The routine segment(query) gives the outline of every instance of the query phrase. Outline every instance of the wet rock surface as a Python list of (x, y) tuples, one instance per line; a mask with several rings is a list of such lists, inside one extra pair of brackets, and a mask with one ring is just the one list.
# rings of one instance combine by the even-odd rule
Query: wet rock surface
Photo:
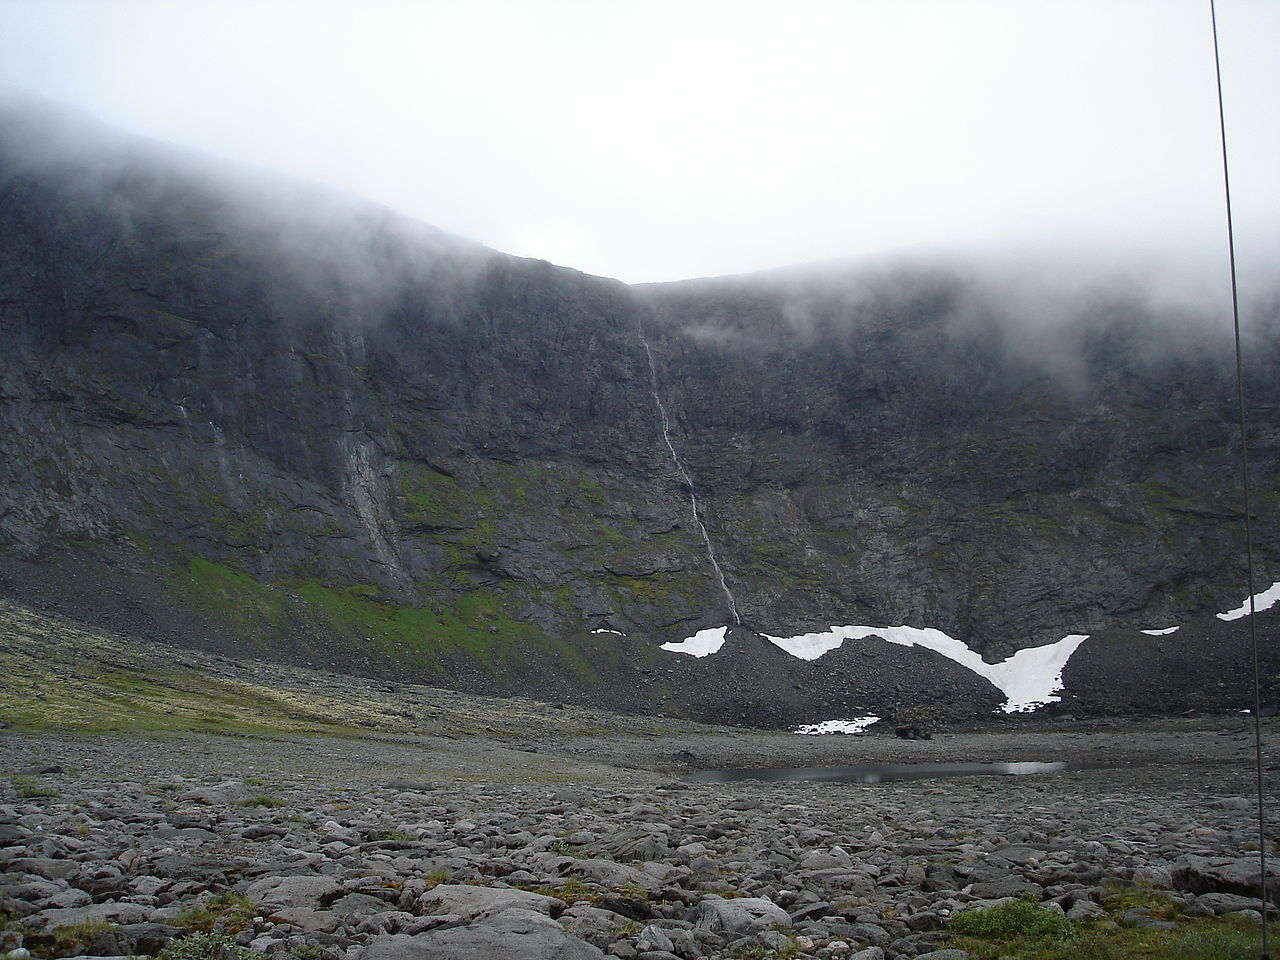
[[(398, 960), (415, 956), (549, 958), (715, 958), (777, 952), (796, 957), (949, 957), (947, 921), (955, 912), (1024, 896), (1077, 920), (1100, 914), (1099, 902), (1119, 883), (1161, 890), (1193, 916), (1260, 910), (1249, 771), (1237, 762), (1241, 731), (1228, 725), (1194, 730), (1147, 724), (1141, 762), (1062, 774), (862, 785), (751, 781), (708, 786), (672, 778), (669, 743), (607, 731), (587, 742), (545, 739), (536, 758), (477, 737), (451, 751), (442, 742), (386, 740), (167, 738), (0, 734), (0, 767), (13, 783), (0, 799), (6, 841), (0, 857), (0, 896), (34, 938), (61, 928), (97, 922), (105, 954), (150, 953), (182, 933), (192, 910), (233, 892), (253, 903), (232, 934), (240, 944), (281, 960), (303, 946), (325, 960)], [(788, 738), (708, 728), (692, 735), (701, 753), (731, 762), (789, 762), (792, 744), (811, 762), (970, 755), (1014, 748), (1073, 759), (1133, 742), (1133, 730), (973, 732), (908, 743), (892, 737)], [(64, 771), (25, 778), (16, 771), (54, 764)], [(1135, 911), (1128, 923), (1148, 925), (1166, 922)]]

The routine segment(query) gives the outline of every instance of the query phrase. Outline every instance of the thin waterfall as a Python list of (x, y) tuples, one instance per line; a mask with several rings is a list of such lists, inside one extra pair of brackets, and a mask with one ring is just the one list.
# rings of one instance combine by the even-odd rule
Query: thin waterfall
[(637, 332), (646, 354), (649, 368), (651, 392), (659, 413), (662, 436), (674, 464), (688, 491), (692, 516), (701, 533), (709, 560), (728, 603), (734, 624), (740, 625), (741, 621), (734, 597), (727, 583), (707, 529), (701, 517), (701, 511), (692, 479), (677, 453), (670, 436), (669, 420), (665, 406), (659, 394), (655, 361), (649, 344), (643, 332), (643, 324), (637, 323)]

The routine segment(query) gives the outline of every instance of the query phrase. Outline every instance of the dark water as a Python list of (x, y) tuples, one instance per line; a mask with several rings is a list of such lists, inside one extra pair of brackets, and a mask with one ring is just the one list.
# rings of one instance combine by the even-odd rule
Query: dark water
[(1025, 761), (994, 763), (928, 763), (873, 765), (838, 767), (738, 769), (701, 772), (689, 775), (686, 779), (698, 782), (729, 782), (747, 780), (774, 781), (817, 781), (870, 784), (890, 781), (969, 776), (999, 776), (1056, 773), (1091, 766), (1061, 762), (1037, 762)]

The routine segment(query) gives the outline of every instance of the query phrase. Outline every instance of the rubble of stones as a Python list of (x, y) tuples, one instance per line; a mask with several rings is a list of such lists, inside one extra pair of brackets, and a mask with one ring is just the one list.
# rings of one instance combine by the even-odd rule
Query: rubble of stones
[(96, 922), (94, 941), (74, 947), (86, 956), (153, 954), (185, 932), (177, 923), (183, 914), (220, 893), (237, 892), (256, 905), (235, 942), (267, 957), (330, 960), (497, 957), (536, 960), (612, 957), (660, 960), (754, 956), (830, 958), (965, 957), (948, 943), (947, 919), (958, 911), (1028, 896), (1075, 919), (1099, 915), (1110, 884), (1136, 882), (1164, 889), (1192, 915), (1261, 910), (1252, 893), (1258, 866), (1248, 856), (1249, 804), (1243, 798), (1158, 790), (1111, 796), (1085, 773), (1076, 778), (985, 778), (863, 786), (750, 782), (728, 785), (552, 785), (395, 783), (327, 785), (318, 778), (288, 775), (275, 782), (186, 778), (162, 783), (43, 774), (48, 796), (12, 789), (0, 802), (0, 894), (11, 919), (3, 947), (15, 960), (55, 929)]

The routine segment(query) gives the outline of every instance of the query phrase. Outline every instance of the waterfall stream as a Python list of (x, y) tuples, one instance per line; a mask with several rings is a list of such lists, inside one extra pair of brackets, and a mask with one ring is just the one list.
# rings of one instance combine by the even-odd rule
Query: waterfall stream
[(727, 601), (735, 625), (741, 624), (735, 599), (727, 583), (708, 531), (701, 517), (701, 510), (692, 478), (678, 455), (670, 436), (670, 427), (667, 411), (659, 393), (655, 361), (649, 343), (644, 335), (642, 325), (637, 324), (637, 331), (648, 361), (651, 392), (659, 413), (662, 436), (674, 464), (688, 491), (692, 516), (699, 529), (706, 548), (708, 558)]

